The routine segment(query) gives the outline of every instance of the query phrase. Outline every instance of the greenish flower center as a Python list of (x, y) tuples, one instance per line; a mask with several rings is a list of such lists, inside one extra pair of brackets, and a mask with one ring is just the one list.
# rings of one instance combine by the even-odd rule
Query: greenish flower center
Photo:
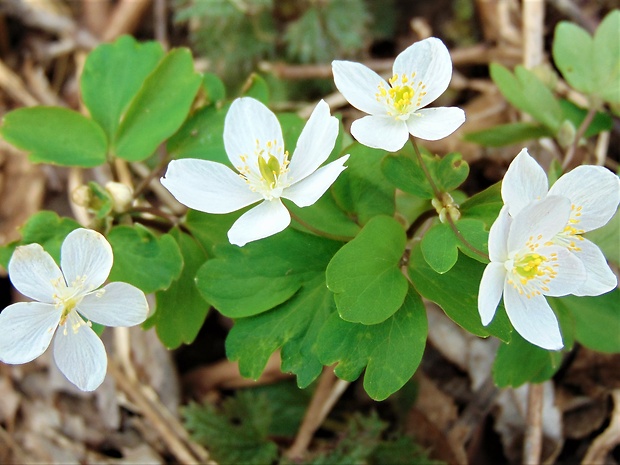
[(547, 259), (539, 254), (535, 253), (531, 253), (524, 256), (514, 263), (514, 271), (528, 282), (535, 277), (544, 275), (544, 271), (540, 267)]
[(278, 177), (280, 174), (280, 166), (279, 162), (275, 156), (270, 153), (267, 161), (261, 156), (258, 157), (258, 162), (259, 170), (261, 174), (270, 187), (272, 188), (276, 185)]

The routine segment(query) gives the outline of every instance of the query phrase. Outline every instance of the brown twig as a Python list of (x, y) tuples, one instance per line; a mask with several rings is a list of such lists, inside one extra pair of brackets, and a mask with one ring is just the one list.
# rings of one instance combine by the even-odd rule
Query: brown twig
[(526, 425), (523, 452), (523, 463), (530, 465), (536, 465), (540, 464), (542, 449), (542, 435), (543, 437), (542, 427), (543, 393), (544, 395), (543, 384), (531, 383), (528, 389)]
[(142, 16), (151, 3), (151, 0), (122, 0), (116, 4), (106, 28), (102, 34), (102, 39), (106, 42), (111, 41), (123, 34), (133, 32), (139, 23)]
[(337, 401), (350, 383), (339, 379), (335, 375), (332, 367), (325, 367), (321, 375), (316, 389), (296, 437), (292, 445), (286, 452), (286, 456), (292, 460), (297, 460), (303, 457), (316, 431), (323, 422)]
[(614, 408), (609, 425), (592, 443), (582, 460), (582, 465), (597, 465), (606, 463), (607, 456), (616, 446), (620, 444), (620, 389), (614, 389), (611, 394), (614, 401)]
[(568, 147), (562, 166), (563, 169), (566, 169), (571, 163), (581, 139), (584, 135), (587, 129), (596, 115), (597, 111), (595, 107), (590, 107), (584, 119), (576, 132), (573, 143)]
[(209, 458), (209, 453), (197, 444), (190, 445), (186, 431), (176, 419), (157, 398), (153, 399), (151, 394), (145, 395), (144, 386), (140, 385), (136, 380), (132, 380), (118, 367), (114, 361), (110, 360), (107, 368), (119, 387), (136, 406), (157, 432), (177, 461), (182, 464), (201, 464), (217, 465), (214, 461)]

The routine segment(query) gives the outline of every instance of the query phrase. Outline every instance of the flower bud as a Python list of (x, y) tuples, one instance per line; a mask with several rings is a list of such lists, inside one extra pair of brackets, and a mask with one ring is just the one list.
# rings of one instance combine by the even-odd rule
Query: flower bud
[(115, 182), (109, 182), (105, 184), (105, 189), (111, 198), (113, 211), (117, 213), (123, 213), (130, 207), (133, 201), (133, 192), (132, 188), (123, 183)]

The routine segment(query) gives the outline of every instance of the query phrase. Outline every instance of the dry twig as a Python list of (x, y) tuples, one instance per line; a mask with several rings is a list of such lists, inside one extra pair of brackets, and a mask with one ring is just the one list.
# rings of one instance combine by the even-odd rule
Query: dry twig
[(350, 383), (339, 379), (335, 375), (332, 367), (325, 367), (319, 379), (317, 387), (293, 444), (287, 451), (286, 454), (290, 459), (295, 460), (303, 457), (311, 441), (314, 434), (323, 422), (337, 401), (346, 389)]

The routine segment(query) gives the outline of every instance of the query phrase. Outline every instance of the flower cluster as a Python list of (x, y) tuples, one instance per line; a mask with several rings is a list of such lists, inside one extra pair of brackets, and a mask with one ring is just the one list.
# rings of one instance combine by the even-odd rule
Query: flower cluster
[(509, 319), (519, 334), (533, 344), (549, 350), (559, 350), (564, 346), (557, 319), (544, 296), (563, 296), (571, 294), (581, 296), (595, 296), (608, 292), (616, 287), (617, 279), (599, 248), (581, 235), (605, 225), (616, 212), (620, 199), (620, 182), (617, 176), (604, 168), (595, 166), (581, 166), (560, 177), (550, 189), (544, 171), (524, 148), (512, 162), (502, 182), (502, 197), (504, 205), (497, 220), (491, 227), (488, 246), (491, 261), (485, 270), (480, 284), (478, 306), (483, 325), (487, 325), (492, 321), (502, 295)]
[(132, 326), (142, 323), (147, 317), (149, 308), (144, 293), (133, 286), (122, 282), (114, 282), (101, 287), (106, 280), (112, 267), (113, 257), (111, 246), (101, 234), (88, 229), (77, 229), (67, 236), (61, 247), (61, 264), (60, 269), (50, 255), (38, 244), (33, 244), (17, 247), (8, 265), (9, 276), (17, 291), (37, 302), (21, 302), (10, 305), (0, 313), (0, 361), (11, 364), (22, 364), (33, 360), (47, 350), (54, 336), (54, 360), (61, 372), (82, 391), (93, 391), (103, 382), (107, 368), (107, 358), (103, 343), (91, 327), (91, 321), (106, 326)]

